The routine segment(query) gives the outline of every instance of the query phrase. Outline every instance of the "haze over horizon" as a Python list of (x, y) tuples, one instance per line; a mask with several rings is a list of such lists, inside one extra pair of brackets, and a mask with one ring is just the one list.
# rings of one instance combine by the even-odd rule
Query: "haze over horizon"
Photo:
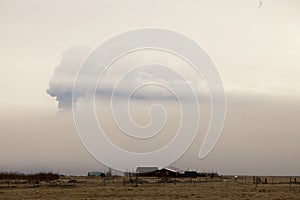
[[(265, 0), (259, 8), (259, 1), (192, 1), (185, 3), (178, 1), (143, 1), (133, 0), (128, 3), (116, 0), (110, 1), (85, 1), (74, 3), (70, 1), (0, 1), (0, 51), (1, 59), (0, 88), (3, 93), (0, 99), (0, 171), (13, 171), (26, 172), (49, 171), (71, 174), (85, 175), (89, 171), (108, 169), (90, 155), (80, 142), (72, 116), (72, 88), (77, 69), (90, 52), (102, 42), (116, 34), (129, 30), (146, 27), (158, 27), (173, 30), (187, 35), (202, 46), (215, 64), (222, 78), (227, 98), (227, 111), (225, 124), (219, 141), (210, 154), (202, 160), (198, 160), (198, 151), (208, 125), (210, 114), (209, 95), (204, 83), (197, 81), (197, 76), (187, 70), (189, 65), (170, 55), (149, 51), (133, 53), (115, 63), (102, 85), (105, 89), (97, 89), (97, 116), (103, 120), (112, 140), (125, 148), (146, 151), (162, 145), (171, 138), (178, 123), (178, 106), (170, 93), (155, 87), (149, 87), (135, 94), (131, 105), (132, 117), (140, 124), (144, 125), (149, 122), (148, 109), (151, 104), (161, 101), (169, 111), (168, 120), (162, 136), (156, 139), (154, 145), (149, 143), (133, 143), (120, 136), (120, 131), (115, 128), (104, 97), (111, 92), (117, 76), (128, 66), (157, 61), (174, 67), (189, 76), (191, 85), (197, 89), (196, 94), (201, 99), (200, 108), (202, 112), (199, 133), (191, 147), (181, 158), (172, 165), (182, 169), (195, 169), (199, 171), (216, 171), (222, 174), (271, 175), (300, 175), (299, 149), (300, 145), (299, 123), (300, 103), (300, 55), (300, 4), (297, 0), (279, 1)], [(131, 83), (167, 78), (175, 88), (179, 88), (183, 85), (181, 80), (161, 71), (151, 73), (145, 69), (134, 72), (123, 88), (129, 87)], [(189, 97), (184, 90), (179, 90), (186, 96), (185, 103), (189, 105)], [(122, 93), (118, 93), (117, 98), (122, 103)], [(79, 97), (78, 104), (84, 102)]]

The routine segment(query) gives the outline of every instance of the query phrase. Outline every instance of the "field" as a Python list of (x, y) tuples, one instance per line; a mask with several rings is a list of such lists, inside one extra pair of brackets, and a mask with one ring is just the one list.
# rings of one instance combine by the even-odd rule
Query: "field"
[(167, 178), (169, 179), (141, 177), (132, 179), (121, 177), (108, 178), (86, 177), (66, 177), (64, 176), (55, 181), (49, 182), (30, 183), (18, 180), (2, 180), (0, 183), (0, 199), (90, 199), (180, 199), (206, 199), (211, 200), (216, 199), (231, 199), (235, 200), (242, 199), (284, 199), (289, 200), (296, 199), (300, 199), (300, 182), (300, 178), (278, 177), (260, 177), (263, 182), (267, 178), (269, 184), (253, 184), (253, 177), (238, 177), (235, 181), (235, 177), (199, 178)]

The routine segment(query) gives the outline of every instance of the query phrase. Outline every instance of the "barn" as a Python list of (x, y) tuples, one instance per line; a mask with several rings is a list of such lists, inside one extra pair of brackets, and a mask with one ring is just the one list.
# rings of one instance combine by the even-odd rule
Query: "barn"
[(137, 172), (139, 176), (157, 176), (158, 172), (158, 167), (137, 167), (136, 172), (136, 174)]
[(169, 168), (162, 168), (164, 169), (160, 169), (158, 172), (157, 176), (160, 177), (177, 177), (179, 175), (179, 171)]

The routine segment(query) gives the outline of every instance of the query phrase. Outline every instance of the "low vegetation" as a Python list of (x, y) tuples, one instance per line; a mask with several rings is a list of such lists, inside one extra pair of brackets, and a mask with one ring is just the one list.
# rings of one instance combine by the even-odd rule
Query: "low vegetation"
[[(299, 200), (300, 194), (300, 190), (299, 177), (261, 177), (243, 176), (230, 176), (183, 178), (153, 177), (122, 177), (114, 176), (110, 177), (66, 176), (61, 176), (57, 179), (58, 174), (47, 173), (43, 173), (27, 175), (12, 173), (2, 173), (0, 184), (0, 199), (91, 199), (180, 199), (203, 199), (212, 200), (223, 199), (232, 200), (253, 199), (258, 200), (262, 199), (291, 200), (295, 199)], [(41, 182), (36, 185), (32, 184), (29, 180), (38, 180)]]

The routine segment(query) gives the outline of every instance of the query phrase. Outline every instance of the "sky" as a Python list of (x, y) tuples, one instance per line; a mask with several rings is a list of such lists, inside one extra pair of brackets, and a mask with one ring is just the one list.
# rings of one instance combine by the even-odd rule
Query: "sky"
[[(213, 170), (226, 174), (300, 175), (299, 148), (300, 144), (299, 125), (298, 121), (300, 92), (300, 55), (300, 3), (296, 0), (263, 0), (260, 8), (257, 0), (200, 1), (146, 1), (142, 0), (82, 1), (12, 1), (0, 0), (0, 88), (2, 92), (0, 100), (0, 171), (17, 171), (30, 172), (44, 170), (50, 170), (70, 174), (84, 174), (88, 171), (106, 169), (85, 150), (78, 137), (70, 109), (72, 102), (64, 96), (70, 91), (76, 69), (92, 49), (114, 35), (134, 29), (146, 27), (158, 27), (177, 31), (191, 38), (203, 47), (215, 64), (222, 78), (227, 98), (227, 113), (223, 131), (217, 144), (209, 156), (202, 160), (197, 159), (197, 152), (204, 135), (199, 134), (191, 147), (174, 165), (182, 169)], [(161, 53), (145, 52), (133, 54), (114, 64), (115, 68), (119, 66), (138, 64), (154, 60), (168, 64), (176, 65), (180, 69), (185, 69), (186, 64), (171, 56)], [(149, 119), (145, 113), (149, 100), (133, 102), (133, 116), (143, 124)], [(169, 96), (156, 88), (152, 88), (140, 94), (143, 98)], [(172, 114), (170, 118), (170, 130), (165, 133), (173, 132), (177, 110), (174, 103), (167, 103)], [(108, 120), (110, 116), (106, 114), (106, 102), (100, 101), (96, 103), (99, 110), (98, 115)], [(132, 78), (137, 82), (154, 78), (139, 70)], [(111, 69), (112, 76), (106, 80), (108, 92), (119, 71)], [(206, 129), (209, 113), (204, 107), (203, 127), (200, 132)], [(112, 139), (117, 131), (109, 120), (106, 125), (112, 130)], [(202, 84), (192, 82), (201, 91), (205, 91)], [(133, 145), (124, 139), (121, 143), (129, 148)], [(168, 137), (156, 140), (162, 144)], [(175, 79), (174, 86), (180, 87)], [(186, 73), (193, 79), (193, 73)], [(60, 100), (55, 101), (60, 94)]]

